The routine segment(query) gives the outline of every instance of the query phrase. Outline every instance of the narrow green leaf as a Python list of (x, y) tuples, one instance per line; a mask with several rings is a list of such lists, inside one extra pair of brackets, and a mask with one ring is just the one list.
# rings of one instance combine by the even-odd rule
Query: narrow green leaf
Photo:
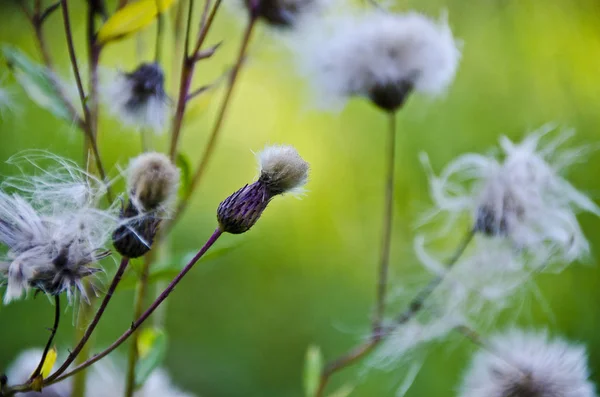
[(4, 45), (2, 48), (2, 53), (13, 73), (16, 79), (30, 98), (41, 107), (46, 109), (51, 112), (54, 116), (72, 123), (74, 118), (61, 98), (57, 93), (55, 84), (59, 84), (58, 80), (49, 72), (47, 68), (30, 60), (23, 52), (14, 46)]
[(347, 397), (351, 394), (355, 387), (347, 384), (343, 386), (332, 394), (331, 394), (327, 397)]
[(137, 341), (137, 346), (139, 354), (139, 358), (136, 365), (135, 378), (136, 387), (141, 387), (154, 370), (161, 365), (166, 355), (168, 342), (165, 331), (157, 328), (148, 328), (141, 331)]
[(321, 351), (319, 347), (313, 345), (308, 348), (306, 355), (303, 378), (305, 397), (314, 397), (319, 386), (321, 374), (323, 369), (323, 359)]
[(182, 153), (178, 153), (176, 160), (176, 164), (180, 171), (180, 185), (178, 194), (181, 199), (186, 195), (190, 188), (191, 180), (191, 166), (190, 161), (188, 156)]

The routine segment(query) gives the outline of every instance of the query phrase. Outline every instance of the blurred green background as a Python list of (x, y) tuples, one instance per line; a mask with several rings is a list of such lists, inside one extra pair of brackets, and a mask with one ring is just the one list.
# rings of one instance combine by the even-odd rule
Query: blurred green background
[[(215, 157), (191, 207), (172, 234), (170, 245), (175, 254), (199, 248), (215, 228), (215, 208), (223, 198), (256, 176), (253, 152), (272, 142), (293, 144), (313, 168), (307, 194), (301, 201), (290, 197), (276, 198), (253, 231), (241, 236), (225, 236), (218, 246), (237, 246), (225, 255), (199, 264), (168, 299), (166, 322), (170, 343), (165, 365), (178, 385), (199, 395), (214, 397), (302, 397), (302, 367), (307, 346), (320, 345), (326, 358), (334, 358), (367, 335), (373, 305), (383, 190), (383, 156), (386, 119), (363, 101), (355, 100), (339, 115), (315, 110), (305, 83), (294, 75), (289, 53), (278, 39), (278, 31), (261, 30), (254, 41)], [(600, 135), (600, 3), (594, 0), (405, 0), (391, 6), (398, 11), (415, 9), (437, 17), (445, 8), (455, 35), (464, 41), (463, 57), (456, 81), (446, 96), (434, 101), (413, 96), (398, 118), (399, 154), (394, 232), (392, 289), (414, 288), (426, 278), (411, 249), (415, 221), (430, 204), (426, 181), (416, 154), (427, 150), (436, 170), (464, 151), (487, 151), (502, 133), (518, 140), (525, 132), (550, 121), (578, 129), (573, 143), (597, 143)], [(540, 276), (536, 281), (552, 314), (530, 293), (498, 322), (499, 326), (507, 322), (536, 327), (548, 326), (553, 332), (587, 344), (594, 381), (600, 382), (600, 309), (600, 271), (593, 258), (585, 265), (574, 265), (560, 275)], [(0, 174), (9, 175), (16, 171), (3, 163), (9, 156), (29, 148), (44, 149), (82, 161), (82, 134), (33, 104), (10, 77), (4, 83), (13, 87), (17, 109), (0, 120)], [(5, 368), (21, 349), (44, 344), (53, 313), (47, 299), (41, 298), (8, 304), (0, 309), (0, 369)], [(408, 396), (453, 396), (473, 346), (456, 336), (433, 346)], [(233, 0), (219, 16), (209, 41), (225, 40), (216, 57), (198, 66), (195, 85), (212, 81), (224, 71), (237, 48), (243, 24)], [(394, 396), (408, 365), (398, 365), (388, 371), (366, 370), (363, 364), (333, 377), (331, 391), (348, 382), (357, 385), (352, 397)], [(140, 150), (140, 136), (105, 116), (101, 121), (100, 148), (114, 175)], [(188, 110), (181, 149), (196, 163), (203, 149), (219, 98), (198, 99)], [(0, 7), (0, 42), (14, 44), (39, 60), (31, 29), (12, 1), (2, 0)], [(110, 46), (103, 55), (103, 65), (133, 69), (140, 60), (152, 60), (153, 26), (139, 36)], [(112, 302), (98, 329), (96, 347), (110, 342), (131, 324), (132, 292), (123, 290)], [(572, 170), (571, 181), (595, 199), (600, 195), (600, 158), (595, 154)], [(58, 69), (65, 79), (71, 76), (59, 13), (47, 22), (46, 32)], [(84, 60), (84, 1), (71, 1), (78, 54)], [(582, 224), (596, 258), (600, 247), (600, 220), (582, 215)], [(72, 340), (72, 323), (67, 313), (58, 334), (59, 345), (68, 346)], [(165, 40), (166, 69), (170, 71), (174, 52), (168, 36)], [(168, 137), (154, 137), (155, 148), (165, 150)], [(172, 73), (166, 82), (172, 97), (175, 92)], [(6, 65), (0, 65), (1, 75), (9, 75)], [(117, 268), (113, 262), (106, 262), (110, 272)]]

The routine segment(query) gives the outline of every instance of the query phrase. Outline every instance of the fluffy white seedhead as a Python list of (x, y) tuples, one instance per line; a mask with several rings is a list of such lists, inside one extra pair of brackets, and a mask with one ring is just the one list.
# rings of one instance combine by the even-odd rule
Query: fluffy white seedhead
[(149, 152), (138, 156), (131, 160), (127, 170), (127, 181), (130, 197), (136, 206), (141, 212), (155, 210), (159, 208), (168, 209), (175, 199), (178, 191), (180, 176), (178, 168), (163, 154), (155, 152)]
[(163, 133), (165, 125), (169, 115), (170, 101), (164, 89), (164, 73), (158, 64), (142, 64), (137, 69), (130, 73), (117, 72), (107, 73), (101, 92), (102, 98), (108, 107), (111, 113), (120, 119), (124, 125), (138, 129), (150, 129), (159, 134)]
[(589, 373), (585, 348), (560, 339), (550, 339), (545, 332), (525, 332), (517, 330), (512, 330), (504, 334), (498, 335), (491, 340), (490, 350), (482, 350), (475, 355), (470, 366), (465, 375), (459, 397), (596, 397), (595, 388), (589, 380)]
[(294, 147), (287, 145), (275, 145), (273, 146), (268, 146), (259, 153), (257, 157), (259, 162), (260, 174), (259, 180), (266, 184), (270, 192), (274, 195), (289, 192), (300, 192), (308, 180), (309, 164), (302, 159)]
[[(86, 397), (95, 397), (118, 396), (124, 395), (125, 389), (125, 371), (116, 361), (109, 358), (102, 361), (91, 367), (91, 372), (88, 377), (86, 388)], [(147, 379), (142, 387), (134, 393), (134, 397), (194, 397), (194, 395), (181, 390), (171, 382), (170, 378), (164, 369), (155, 369)]]
[(74, 290), (86, 294), (81, 280), (102, 270), (91, 266), (111, 253), (104, 248), (118, 221), (116, 208), (102, 209), (97, 208), (103, 189), (93, 189), (93, 178), (84, 180), (85, 172), (67, 160), (40, 151), (32, 151), (10, 159), (9, 162), (17, 165), (25, 172), (26, 165), (33, 167), (34, 172), (29, 175), (7, 178), (0, 189), (0, 242), (7, 247), (7, 252), (0, 260), (0, 273), (7, 288), (4, 297), (5, 304), (20, 297), (31, 287), (53, 295), (67, 292), (70, 302)]
[[(30, 349), (22, 352), (10, 365), (6, 373), (6, 375), (10, 384), (21, 384), (27, 382), (34, 371), (37, 367), (41, 359), (43, 353), (41, 349)], [(71, 379), (66, 379), (66, 380), (43, 388), (42, 392), (36, 392), (32, 391), (20, 395), (24, 397), (69, 397), (71, 394)]]
[(532, 256), (532, 265), (546, 264), (550, 261), (567, 264), (588, 254), (589, 246), (576, 217), (578, 212), (590, 212), (600, 217), (600, 208), (587, 197), (572, 186), (561, 174), (567, 166), (581, 159), (584, 148), (560, 152), (556, 149), (572, 132), (567, 131), (544, 145), (540, 141), (553, 128), (544, 128), (527, 136), (521, 143), (515, 144), (505, 137), (501, 138), (502, 156), (486, 156), (475, 154), (462, 155), (452, 162), (437, 176), (432, 173), (425, 155), (423, 159), (430, 174), (430, 189), (436, 208), (430, 215), (444, 214), (448, 218), (448, 229), (457, 221), (469, 217), (474, 228), (480, 233), (497, 238), (508, 238), (515, 248), (524, 250)]
[(298, 63), (324, 103), (343, 104), (348, 97), (359, 96), (370, 98), (377, 106), (387, 111), (397, 110), (412, 91), (435, 95), (444, 91), (454, 78), (460, 57), (460, 52), (446, 20), (436, 22), (418, 13), (396, 14), (373, 11), (359, 16), (340, 16), (325, 20), (315, 19), (314, 23), (306, 23), (293, 46), (299, 56)]

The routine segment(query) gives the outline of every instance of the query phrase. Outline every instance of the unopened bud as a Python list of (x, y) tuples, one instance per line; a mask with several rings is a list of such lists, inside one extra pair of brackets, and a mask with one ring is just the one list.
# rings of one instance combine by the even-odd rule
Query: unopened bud
[(277, 195), (292, 191), (297, 191), (307, 182), (309, 165), (299, 155), (292, 146), (272, 146), (266, 148), (259, 154), (260, 172), (259, 180), (250, 185), (247, 185), (235, 192), (220, 204), (217, 211), (217, 218), (222, 231), (234, 234), (240, 234), (249, 230), (258, 220), (272, 198)]

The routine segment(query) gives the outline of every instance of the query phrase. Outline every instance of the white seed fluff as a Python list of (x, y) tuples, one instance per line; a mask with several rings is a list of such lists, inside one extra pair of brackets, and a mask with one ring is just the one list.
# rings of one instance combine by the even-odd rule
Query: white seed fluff
[(589, 371), (587, 365), (587, 355), (583, 346), (572, 344), (562, 339), (552, 339), (544, 332), (524, 332), (517, 329), (491, 338), (491, 351), (481, 350), (475, 355), (470, 366), (465, 375), (460, 391), (459, 397), (596, 397), (595, 388), (589, 380)]
[(313, 23), (308, 23), (299, 31), (297, 40), (292, 46), (297, 54), (301, 70), (314, 87), (322, 104), (343, 105), (348, 97), (355, 96), (369, 97), (374, 88), (391, 84), (408, 83), (414, 91), (434, 95), (443, 92), (454, 78), (460, 57), (460, 52), (446, 20), (436, 22), (423, 15), (417, 13), (395, 14), (373, 11), (366, 14), (339, 16), (327, 19), (314, 19)]
[[(87, 174), (70, 161), (41, 151), (29, 151), (10, 159), (9, 163), (19, 166), (24, 176), (7, 178), (2, 184), (0, 192), (0, 242), (9, 249), (0, 259), (0, 275), (7, 287), (4, 297), (5, 304), (20, 297), (31, 287), (52, 294), (67, 292), (70, 302), (74, 292), (80, 292), (85, 300), (85, 290), (81, 280), (102, 270), (91, 266), (110, 253), (105, 247), (108, 239), (117, 223), (116, 207), (100, 210), (97, 205), (104, 193), (102, 182)], [(26, 164), (38, 171), (33, 174), (25, 173)]]
[(178, 168), (163, 154), (155, 152), (149, 152), (140, 155), (132, 159), (127, 169), (127, 179), (128, 189), (131, 198), (138, 210), (147, 211), (161, 208), (167, 212), (172, 203), (175, 201), (179, 185), (180, 176)]
[(264, 181), (272, 192), (276, 194), (280, 194), (288, 192), (299, 193), (308, 180), (309, 164), (303, 160), (294, 147), (287, 145), (275, 145), (268, 146), (257, 155), (260, 169), (260, 180)]
[(531, 263), (535, 265), (558, 263), (565, 265), (588, 254), (589, 246), (575, 215), (580, 212), (590, 212), (600, 217), (600, 208), (561, 176), (566, 167), (581, 160), (585, 148), (557, 151), (558, 146), (571, 135), (571, 130), (544, 144), (540, 141), (553, 128), (545, 127), (528, 135), (521, 143), (515, 144), (505, 137), (500, 139), (500, 147), (503, 153), (502, 157), (471, 154), (461, 155), (445, 167), (439, 176), (433, 174), (425, 156), (421, 157), (430, 173), (430, 188), (435, 208), (427, 217), (429, 219), (442, 213), (448, 221), (446, 230), (466, 217), (470, 217), (473, 225), (478, 231), (491, 236), (508, 238), (515, 248), (525, 250), (533, 257)]
[(135, 88), (135, 83), (125, 72), (105, 71), (101, 90), (101, 98), (108, 108), (110, 113), (121, 121), (123, 125), (133, 128), (137, 130), (148, 129), (153, 131), (157, 134), (164, 133), (170, 110), (169, 99), (164, 95), (150, 95), (142, 99), (138, 98)]

